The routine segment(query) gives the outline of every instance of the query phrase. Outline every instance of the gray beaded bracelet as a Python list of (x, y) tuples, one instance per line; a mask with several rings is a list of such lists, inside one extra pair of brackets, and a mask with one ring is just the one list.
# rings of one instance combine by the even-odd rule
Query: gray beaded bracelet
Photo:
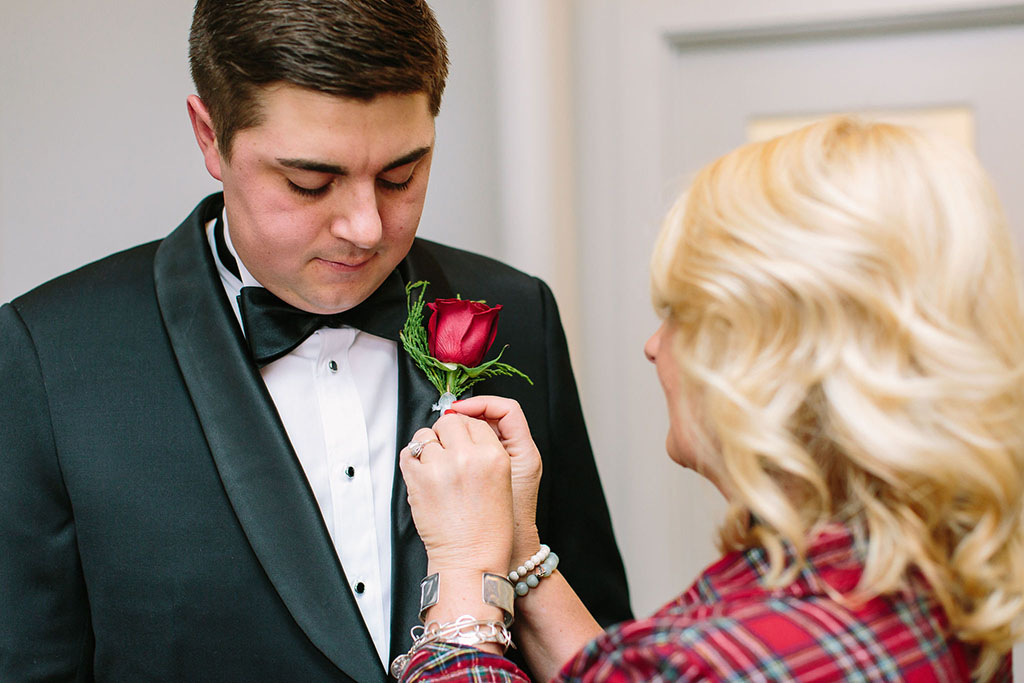
[(508, 580), (514, 584), (515, 593), (517, 597), (525, 596), (531, 588), (536, 588), (539, 584), (540, 580), (552, 574), (558, 566), (559, 558), (547, 545), (542, 544), (539, 551), (515, 570), (509, 573)]

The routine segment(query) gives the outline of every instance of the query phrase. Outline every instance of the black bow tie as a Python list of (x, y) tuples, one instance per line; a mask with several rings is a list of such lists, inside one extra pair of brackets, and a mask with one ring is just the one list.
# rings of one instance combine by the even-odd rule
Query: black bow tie
[(405, 294), (401, 279), (397, 272), (393, 272), (373, 294), (354, 308), (343, 312), (327, 315), (306, 312), (290, 305), (262, 287), (243, 287), (238, 298), (243, 330), (254, 360), (260, 368), (288, 354), (320, 328), (350, 326), (377, 336), (397, 341), (405, 320)]
[[(399, 342), (399, 332), (404, 325), (406, 313), (406, 296), (401, 276), (395, 271), (365, 300), (348, 311), (329, 315), (309, 313), (290, 305), (263, 287), (242, 287), (238, 297), (240, 313), (245, 337), (255, 362), (260, 368), (288, 354), (319, 328), (350, 326), (384, 338)], [(238, 265), (225, 242), (223, 220), (218, 216), (214, 230), (216, 252), (221, 263), (240, 280), (241, 276)]]

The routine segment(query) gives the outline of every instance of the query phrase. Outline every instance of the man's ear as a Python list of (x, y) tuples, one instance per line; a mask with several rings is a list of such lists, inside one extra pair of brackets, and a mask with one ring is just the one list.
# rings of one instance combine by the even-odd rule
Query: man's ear
[(221, 167), (221, 158), (215, 132), (209, 112), (204, 102), (196, 95), (190, 95), (187, 99), (187, 104), (189, 115), (197, 142), (204, 157), (206, 167), (209, 173), (217, 180), (222, 180)]

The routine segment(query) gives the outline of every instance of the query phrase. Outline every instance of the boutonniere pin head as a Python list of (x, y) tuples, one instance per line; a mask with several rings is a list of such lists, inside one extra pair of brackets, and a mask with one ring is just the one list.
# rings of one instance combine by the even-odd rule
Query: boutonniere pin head
[[(420, 281), (406, 285), (408, 316), (400, 336), (404, 348), (439, 392), (439, 402), (432, 407), (437, 411), (447, 410), (456, 399), (477, 382), (495, 376), (517, 376), (533, 383), (523, 372), (499, 360), (507, 345), (491, 361), (483, 361), (495, 341), (501, 305), (489, 306), (484, 302), (460, 299), (441, 299), (425, 304), (423, 300), (428, 282)], [(432, 312), (425, 327), (423, 321), (425, 305)], [(417, 289), (421, 290), (415, 298), (413, 292)]]

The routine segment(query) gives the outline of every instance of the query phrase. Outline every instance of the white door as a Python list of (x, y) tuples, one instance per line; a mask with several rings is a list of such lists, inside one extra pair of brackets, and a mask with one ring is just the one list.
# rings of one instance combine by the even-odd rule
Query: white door
[(700, 2), (581, 0), (577, 4), (577, 201), (583, 342), (580, 370), (588, 421), (627, 565), (636, 613), (644, 615), (681, 590), (716, 553), (711, 540), (723, 508), (716, 493), (694, 475), (668, 463), (663, 447), (667, 423), (660, 388), (639, 350), (657, 322), (647, 303), (647, 261), (661, 215), (690, 172), (747, 140), (747, 125), (756, 118), (854, 111), (959, 108), (973, 121), (975, 148), (995, 182), (1020, 243), (1024, 242), (1024, 7), (1018, 3), (959, 3), (958, 9), (940, 1), (798, 3)]
[(747, 36), (742, 32), (720, 35), (714, 40), (694, 34), (677, 37), (670, 77), (671, 97), (664, 135), (666, 154), (662, 162), (666, 177), (691, 171), (746, 140), (747, 125), (755, 118), (840, 112), (962, 109), (974, 119), (975, 149), (994, 180), (1020, 241), (1024, 241), (1024, 193), (1020, 192), (1024, 164), (1024, 24), (971, 27), (964, 14), (948, 14), (944, 23), (916, 18), (877, 23), (872, 27), (838, 24), (798, 31), (782, 29)]

